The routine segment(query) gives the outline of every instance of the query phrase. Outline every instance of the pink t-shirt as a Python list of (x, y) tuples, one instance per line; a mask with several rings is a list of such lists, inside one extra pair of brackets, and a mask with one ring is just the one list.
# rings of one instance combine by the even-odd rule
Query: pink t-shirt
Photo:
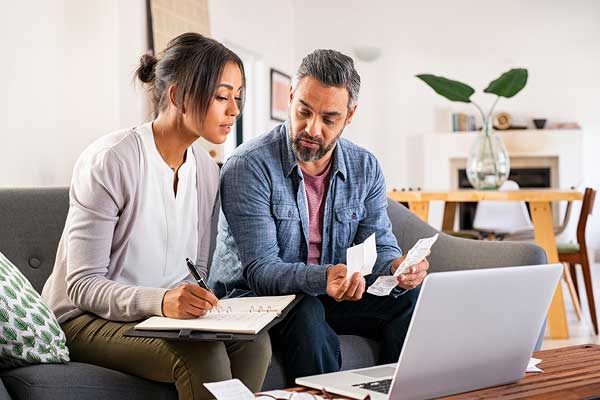
[(308, 264), (320, 264), (320, 260), (322, 244), (323, 219), (326, 193), (330, 178), (331, 162), (326, 170), (320, 176), (313, 176), (307, 173), (303, 169), (304, 182), (308, 206), (309, 218), (309, 237), (308, 260)]

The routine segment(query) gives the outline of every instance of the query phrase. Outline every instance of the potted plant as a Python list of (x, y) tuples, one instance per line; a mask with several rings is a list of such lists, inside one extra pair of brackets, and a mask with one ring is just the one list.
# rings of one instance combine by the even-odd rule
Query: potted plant
[(492, 113), (500, 98), (511, 98), (521, 91), (526, 85), (528, 77), (528, 69), (516, 68), (504, 73), (498, 78), (490, 83), (484, 92), (497, 95), (491, 108), (487, 113), (470, 98), (476, 91), (470, 86), (461, 82), (429, 74), (420, 74), (415, 77), (424, 81), (437, 93), (451, 101), (469, 103), (476, 107), (481, 116), (483, 125), (469, 154), (467, 162), (467, 176), (470, 183), (477, 189), (496, 189), (501, 186), (508, 177), (510, 170), (510, 162), (506, 148), (500, 137), (494, 131), (492, 123)]

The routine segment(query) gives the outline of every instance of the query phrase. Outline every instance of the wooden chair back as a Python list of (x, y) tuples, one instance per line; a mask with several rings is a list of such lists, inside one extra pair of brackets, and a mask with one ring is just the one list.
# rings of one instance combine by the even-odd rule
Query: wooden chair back
[(584, 249), (586, 248), (585, 234), (588, 218), (592, 214), (596, 193), (595, 189), (590, 188), (586, 188), (584, 193), (579, 220), (577, 228), (577, 240), (581, 248)]

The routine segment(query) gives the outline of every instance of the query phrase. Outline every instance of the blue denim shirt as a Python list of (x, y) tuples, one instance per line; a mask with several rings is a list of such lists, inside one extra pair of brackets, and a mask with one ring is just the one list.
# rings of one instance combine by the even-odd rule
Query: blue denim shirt
[[(339, 139), (333, 153), (331, 176), (324, 209), (321, 259), (319, 265), (307, 263), (308, 255), (309, 218), (301, 169), (292, 151), (288, 136), (288, 123), (284, 123), (265, 134), (240, 146), (228, 159), (221, 171), (221, 192), (222, 210), (216, 247), (208, 282), (218, 296), (231, 295), (234, 289), (251, 290), (257, 295), (278, 295), (303, 292), (312, 295), (321, 295), (326, 293), (326, 271), (328, 266), (346, 262), (346, 248), (362, 242), (375, 232), (378, 256), (372, 274), (365, 278), (368, 287), (379, 275), (390, 275), (390, 264), (402, 254), (395, 238), (387, 212), (387, 201), (385, 184), (379, 163), (371, 153), (345, 139)], [(397, 287), (391, 294), (398, 295), (404, 292)], [(234, 297), (241, 294), (236, 290)]]

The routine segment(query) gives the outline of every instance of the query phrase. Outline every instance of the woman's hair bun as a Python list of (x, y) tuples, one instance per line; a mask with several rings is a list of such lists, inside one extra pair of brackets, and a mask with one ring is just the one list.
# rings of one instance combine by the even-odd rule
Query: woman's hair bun
[(154, 56), (149, 54), (144, 54), (140, 59), (140, 65), (136, 71), (136, 75), (141, 82), (145, 83), (149, 83), (153, 81), (155, 77), (154, 69), (156, 64), (158, 63), (158, 59)]

